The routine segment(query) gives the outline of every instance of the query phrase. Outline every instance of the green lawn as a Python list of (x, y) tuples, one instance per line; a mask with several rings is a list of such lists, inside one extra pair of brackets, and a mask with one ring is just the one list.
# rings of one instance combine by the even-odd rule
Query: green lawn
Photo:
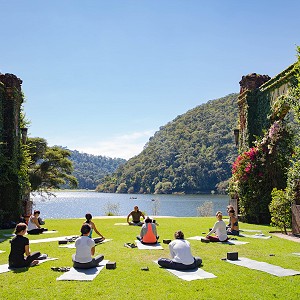
[[(94, 219), (96, 226), (105, 237), (114, 240), (96, 247), (97, 254), (103, 253), (106, 259), (117, 262), (117, 268), (113, 270), (103, 269), (100, 273), (92, 282), (62, 281), (55, 281), (62, 273), (52, 271), (50, 266), (71, 266), (71, 256), (76, 249), (58, 248), (58, 242), (41, 243), (30, 245), (31, 251), (40, 251), (52, 257), (58, 257), (59, 260), (51, 261), (18, 273), (12, 272), (0, 274), (0, 299), (39, 299), (125, 299), (231, 299), (300, 299), (300, 276), (278, 277), (262, 272), (232, 265), (220, 259), (226, 257), (227, 252), (237, 251), (240, 257), (245, 257), (300, 271), (300, 257), (291, 253), (300, 251), (300, 243), (290, 241), (276, 237), (266, 240), (253, 239), (239, 237), (238, 240), (251, 242), (245, 245), (207, 244), (191, 240), (193, 254), (199, 256), (203, 259), (203, 269), (218, 276), (213, 279), (197, 280), (189, 282), (179, 279), (170, 273), (158, 267), (153, 261), (161, 256), (169, 257), (168, 245), (162, 244), (165, 250), (145, 250), (131, 249), (124, 247), (124, 242), (134, 242), (136, 236), (141, 228), (130, 226), (115, 226), (115, 222), (125, 222), (125, 219)], [(185, 233), (185, 237), (200, 235), (215, 223), (215, 218), (158, 218), (160, 239), (171, 239), (175, 231), (180, 229)], [(29, 236), (30, 239), (35, 239), (69, 235), (78, 235), (83, 220), (75, 219), (66, 220), (46, 220), (47, 229), (57, 229), (59, 233), (36, 236)], [(0, 242), (0, 250), (6, 250), (0, 256), (0, 264), (7, 263), (10, 246), (9, 241)], [(261, 229), (266, 235), (272, 227), (246, 224), (241, 224), (241, 229)], [(142, 271), (141, 267), (149, 266), (149, 271)], [(3, 229), (0, 234), (11, 232)]]

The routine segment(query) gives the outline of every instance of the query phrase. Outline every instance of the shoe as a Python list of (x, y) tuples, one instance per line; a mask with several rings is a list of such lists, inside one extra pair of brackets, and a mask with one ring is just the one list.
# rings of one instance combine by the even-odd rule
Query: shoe
[(136, 248), (137, 246), (135, 244), (131, 243), (125, 243), (124, 246), (128, 248)]
[(210, 243), (210, 240), (207, 238), (201, 238), (201, 242), (206, 243)]
[(62, 272), (66, 272), (70, 270), (70, 267), (52, 267), (50, 268), (54, 271)]

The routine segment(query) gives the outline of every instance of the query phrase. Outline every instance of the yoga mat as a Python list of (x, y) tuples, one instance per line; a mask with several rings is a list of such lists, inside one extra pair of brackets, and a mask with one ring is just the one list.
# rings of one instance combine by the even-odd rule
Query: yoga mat
[(0, 250), (0, 253), (3, 253), (7, 251)]
[(269, 239), (273, 237), (271, 236), (266, 236), (263, 234), (248, 235), (246, 234), (241, 234), (238, 236), (250, 238), (263, 239)]
[(143, 250), (164, 250), (162, 246), (159, 244), (161, 243), (159, 243), (152, 245), (146, 245), (141, 243), (141, 242), (137, 240), (135, 241), (138, 248), (138, 249)]
[[(72, 244), (67, 244), (59, 245), (59, 248), (66, 248), (75, 249), (76, 247), (75, 248), (75, 243), (70, 243)], [(108, 242), (112, 240), (113, 239), (106, 239), (100, 243), (96, 243), (96, 245), (102, 244)]]
[(225, 242), (217, 242), (220, 244), (237, 245), (242, 245), (250, 243), (248, 242), (241, 241), (235, 240), (229, 240)]
[(59, 231), (53, 230), (50, 230), (42, 232), (42, 234), (49, 234), (56, 233)]
[(62, 237), (58, 237), (48, 238), (42, 239), (30, 240), (30, 244), (40, 243), (47, 242), (57, 241), (66, 239), (74, 237), (72, 236), (64, 236)]
[[(14, 269), (9, 269), (8, 264), (3, 264), (5, 265), (0, 265), (0, 273), (5, 273), (13, 270)], [(38, 266), (39, 264), (49, 261), (56, 260), (59, 258), (46, 258), (48, 259), (40, 260), (39, 261), (39, 262)]]
[(298, 256), (300, 256), (300, 253), (291, 253)]
[[(239, 245), (248, 244), (249, 242), (240, 241), (236, 240), (229, 240), (225, 242), (217, 242), (223, 244), (235, 245)], [(204, 237), (198, 236), (193, 236), (195, 237), (190, 237), (186, 239), (193, 240), (199, 240), (199, 241)]]
[(238, 258), (240, 259), (234, 261), (232, 260), (226, 260), (227, 262), (240, 266), (246, 267), (252, 269), (261, 271), (280, 277), (298, 275), (300, 275), (300, 271), (290, 270), (292, 269), (286, 269), (279, 266), (273, 265), (265, 262), (261, 262), (254, 260), (242, 257)]
[(87, 269), (76, 269), (72, 267), (70, 270), (71, 271), (66, 272), (55, 280), (59, 281), (68, 280), (74, 281), (72, 280), (79, 281), (92, 281), (100, 272), (105, 266), (106, 264), (109, 260), (104, 260), (100, 262), (98, 267)]
[(130, 224), (126, 223), (116, 223), (113, 225), (122, 226), (126, 226), (127, 224), (127, 226)]
[(5, 265), (0, 265), (0, 273), (5, 273), (10, 271), (12, 270), (8, 268), (8, 264), (3, 264)]
[[(203, 279), (216, 278), (216, 276), (214, 274), (207, 272), (200, 268), (195, 269), (191, 270), (184, 270), (180, 271), (171, 269), (161, 268), (164, 269), (181, 279), (186, 281), (190, 281), (194, 280)], [(157, 264), (159, 263), (157, 261), (153, 261)]]
[(262, 231), (261, 230), (257, 230), (245, 229), (240, 229), (241, 232), (256, 232), (261, 233)]
[(1, 234), (6, 237), (11, 237), (15, 236), (15, 234)]

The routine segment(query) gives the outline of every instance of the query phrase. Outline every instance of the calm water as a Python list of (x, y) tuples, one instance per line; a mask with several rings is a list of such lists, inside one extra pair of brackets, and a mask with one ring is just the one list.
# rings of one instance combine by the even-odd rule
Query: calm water
[(94, 216), (104, 216), (111, 207), (117, 206), (117, 215), (126, 215), (132, 210), (134, 205), (138, 205), (140, 209), (148, 215), (156, 215), (177, 216), (181, 217), (188, 216), (192, 217), (197, 215), (197, 207), (201, 206), (204, 202), (209, 201), (213, 202), (213, 212), (220, 210), (226, 213), (226, 206), (228, 205), (229, 197), (225, 195), (147, 195), (99, 193), (88, 191), (82, 192), (55, 192), (56, 197), (45, 199), (39, 196), (31, 196), (34, 203), (34, 209), (40, 209), (42, 218), (75, 218), (84, 217), (85, 213), (89, 212)]

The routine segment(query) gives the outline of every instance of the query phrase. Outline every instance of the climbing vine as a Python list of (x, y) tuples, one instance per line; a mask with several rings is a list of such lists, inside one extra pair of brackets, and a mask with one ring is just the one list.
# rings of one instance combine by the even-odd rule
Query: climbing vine
[[(252, 140), (249, 141), (253, 147), (240, 154), (233, 165), (230, 189), (232, 196), (238, 197), (240, 209), (245, 221), (253, 223), (269, 223), (271, 219), (269, 208), (272, 212), (272, 221), (274, 225), (282, 216), (278, 215), (278, 205), (281, 205), (280, 199), (289, 199), (288, 201), (299, 202), (300, 196), (300, 148), (295, 146), (294, 141), (294, 135), (288, 125), (287, 116), (289, 111), (295, 112), (295, 118), (300, 125), (300, 105), (299, 101), (300, 95), (300, 59), (298, 54), (298, 62), (264, 85), (260, 89), (248, 93), (247, 97), (248, 109), (247, 120), (252, 120), (248, 125), (248, 133)], [(278, 89), (284, 85), (288, 87), (288, 91), (283, 95), (279, 96), (274, 100), (274, 90)], [(265, 127), (267, 129), (263, 135), (261, 132)], [(286, 190), (288, 195), (282, 197)], [(289, 223), (288, 219), (284, 226)], [(297, 49), (299, 54), (300, 48)]]
[(289, 161), (293, 148), (293, 136), (288, 126), (284, 120), (276, 120), (271, 126), (262, 139), (255, 142), (255, 146), (238, 156), (233, 165), (230, 186), (231, 192), (237, 195), (239, 200), (240, 211), (246, 222), (255, 223), (270, 223), (270, 216), (268, 206), (271, 201), (271, 192), (274, 187), (281, 189), (286, 188), (287, 170), (289, 166)]

